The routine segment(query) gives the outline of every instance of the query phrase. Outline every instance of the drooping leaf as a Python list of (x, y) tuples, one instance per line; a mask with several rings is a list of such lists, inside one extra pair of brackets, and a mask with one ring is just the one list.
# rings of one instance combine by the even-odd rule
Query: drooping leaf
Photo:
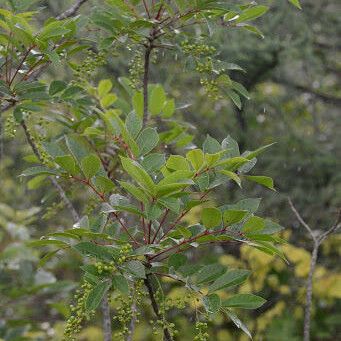
[(212, 295), (204, 296), (203, 299), (203, 303), (205, 308), (208, 313), (213, 314), (217, 313), (220, 310), (221, 306), (221, 301), (220, 297), (216, 294), (210, 294)]

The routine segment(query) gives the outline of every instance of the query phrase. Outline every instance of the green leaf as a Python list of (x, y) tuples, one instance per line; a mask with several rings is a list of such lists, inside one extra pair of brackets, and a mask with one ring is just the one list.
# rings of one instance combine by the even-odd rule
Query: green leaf
[(227, 309), (223, 309), (223, 310), (237, 327), (240, 328), (252, 341), (252, 336), (250, 332), (246, 326), (243, 323), (234, 313)]
[(194, 176), (193, 171), (183, 170), (178, 170), (166, 175), (163, 179), (159, 181), (158, 185), (163, 186), (161, 185), (180, 183), (186, 184), (190, 185), (195, 183), (193, 181), (191, 178)]
[(86, 141), (86, 139), (76, 134), (72, 134), (65, 136), (65, 138), (66, 144), (73, 157), (74, 157), (77, 162), (80, 167), (81, 165), (81, 160), (90, 154), (90, 148)]
[(141, 119), (143, 118), (144, 108), (144, 103), (143, 94), (140, 92), (135, 92), (132, 99), (133, 103), (133, 107), (135, 111), (135, 112)]
[(129, 272), (130, 271), (135, 277), (140, 278), (146, 278), (145, 269), (144, 264), (143, 266), (142, 262), (135, 260), (133, 260), (126, 263), (125, 266)]
[(213, 314), (217, 313), (220, 310), (221, 306), (221, 301), (220, 297), (216, 294), (211, 294), (213, 295), (204, 296), (203, 299), (203, 303), (205, 308), (208, 313)]
[(76, 165), (74, 160), (72, 156), (70, 155), (62, 155), (64, 156), (59, 156), (55, 157), (55, 162), (59, 165), (70, 174), (73, 175), (77, 174), (76, 173)]
[(238, 186), (241, 187), (241, 180), (239, 176), (235, 173), (231, 171), (225, 170), (220, 170), (219, 173), (220, 173), (227, 176), (228, 177), (237, 183)]
[(187, 257), (185, 255), (181, 254), (174, 254), (170, 256), (168, 260), (168, 265), (169, 267), (173, 267), (176, 270), (181, 266), (185, 265), (187, 261)]
[(169, 118), (174, 114), (175, 108), (175, 103), (174, 99), (169, 99), (171, 100), (167, 100), (162, 110), (163, 111), (163, 115), (161, 115), (165, 118)]
[(243, 156), (246, 158), (250, 160), (254, 158), (264, 151), (276, 143), (272, 143), (261, 147), (256, 150), (249, 153)]
[(123, 275), (119, 274), (115, 275), (114, 275), (112, 279), (112, 285), (114, 288), (119, 290), (122, 294), (129, 295), (129, 287), (128, 283), (126, 279)]
[(274, 183), (272, 178), (265, 176), (245, 176), (245, 177), (247, 180), (255, 182), (259, 184), (272, 190), (276, 190), (274, 188)]
[(111, 283), (108, 281), (104, 281), (95, 285), (86, 298), (85, 307), (87, 311), (92, 311), (96, 309), (98, 307), (102, 300), (105, 295), (111, 286)]
[(299, 0), (287, 0), (296, 7), (300, 9), (302, 9), (301, 5)]
[(241, 100), (239, 96), (235, 91), (231, 90), (227, 89), (229, 90), (226, 90), (227, 94), (233, 102), (238, 108), (239, 109), (243, 108), (242, 107), (242, 105)]
[(112, 104), (116, 102), (117, 98), (116, 94), (110, 93), (101, 98), (100, 103), (103, 108), (107, 108), (111, 106)]
[(227, 299), (222, 302), (222, 306), (228, 308), (233, 308), (252, 309), (256, 309), (262, 306), (266, 301), (265, 299), (256, 295), (250, 294), (237, 294)]
[(206, 265), (202, 268), (199, 271), (196, 275), (196, 279), (195, 283), (198, 284), (204, 284), (215, 280), (219, 277), (226, 271), (225, 267), (220, 264), (216, 263), (218, 264), (212, 264)]
[(220, 225), (222, 220), (222, 214), (220, 210), (216, 208), (212, 207), (210, 208), (204, 208), (202, 211), (201, 219), (203, 224), (206, 228), (213, 228)]
[(250, 99), (250, 95), (246, 88), (241, 84), (237, 82), (233, 81), (232, 82), (232, 88), (235, 90), (244, 97), (249, 100)]
[(223, 218), (224, 226), (226, 226), (234, 224), (241, 221), (246, 215), (249, 212), (245, 210), (228, 210), (223, 212)]
[(256, 216), (251, 216), (244, 225), (242, 230), (244, 233), (248, 233), (250, 232), (255, 233), (253, 232), (258, 232), (264, 229), (265, 225), (265, 221), (263, 218)]
[(127, 129), (130, 134), (133, 138), (136, 138), (139, 132), (141, 131), (142, 127), (142, 119), (134, 112), (130, 112), (127, 117), (125, 123)]
[(83, 255), (93, 257), (107, 261), (112, 261), (113, 259), (113, 250), (112, 250), (108, 247), (103, 246), (99, 245), (89, 242), (81, 242), (73, 246), (74, 250), (75, 249)]
[(240, 156), (240, 152), (238, 144), (229, 134), (222, 142), (222, 149), (227, 149), (229, 153), (229, 157), (236, 157)]
[(260, 198), (246, 198), (248, 199), (243, 199), (236, 203), (237, 204), (229, 205), (229, 209), (246, 210), (251, 213), (255, 213), (258, 210), (261, 200)]
[(112, 83), (109, 79), (105, 79), (100, 81), (98, 87), (98, 94), (100, 98), (102, 98), (108, 94), (111, 90), (112, 88)]
[(89, 179), (96, 175), (100, 169), (101, 167), (101, 162), (99, 158), (94, 154), (91, 154), (82, 159), (81, 163), (81, 167), (84, 174), (87, 179)]
[(56, 81), (52, 81), (49, 88), (49, 95), (53, 96), (60, 92), (61, 92), (67, 87), (67, 83), (63, 81), (55, 80)]
[(238, 270), (230, 270), (218, 278), (208, 287), (209, 293), (226, 288), (229, 288), (240, 284), (244, 282), (248, 277), (250, 272), (247, 270), (242, 270), (236, 269)]
[(136, 141), (140, 151), (139, 155), (144, 155), (148, 153), (158, 145), (159, 140), (159, 136), (155, 129), (153, 128), (148, 127), (141, 132)]
[(98, 174), (95, 178), (94, 182), (96, 187), (98, 188), (100, 192), (105, 193), (111, 192), (115, 187), (115, 184), (107, 177), (99, 175)]
[(267, 6), (263, 6), (259, 5), (260, 6), (254, 6), (243, 11), (241, 15), (234, 21), (237, 23), (239, 23), (247, 21), (253, 20), (265, 14), (269, 9)]
[(159, 85), (156, 85), (153, 89), (150, 96), (149, 105), (149, 110), (152, 116), (153, 115), (159, 115), (162, 110), (165, 104), (166, 98), (166, 96), (163, 87)]
[(204, 154), (202, 150), (198, 149), (194, 149), (187, 152), (186, 157), (192, 165), (195, 170), (197, 171), (203, 166), (204, 162)]
[(154, 172), (160, 170), (163, 165), (164, 165), (166, 161), (165, 159), (165, 155), (160, 153), (153, 153), (146, 156), (145, 156), (141, 162), (141, 164), (146, 171), (149, 172)]
[(183, 156), (177, 155), (172, 155), (167, 159), (166, 166), (167, 168), (173, 170), (186, 170), (186, 171), (190, 170), (189, 164), (187, 160)]
[(69, 246), (67, 243), (60, 240), (50, 239), (43, 239), (41, 240), (33, 241), (28, 243), (29, 246), (34, 247), (40, 247), (52, 245), (60, 247), (67, 247)]
[(56, 170), (48, 168), (44, 166), (35, 166), (37, 167), (32, 167), (28, 168), (21, 173), (20, 176), (32, 176), (44, 174), (53, 175), (59, 175), (59, 171), (58, 173)]
[(125, 157), (121, 157), (121, 162), (124, 169), (139, 185), (146, 189), (152, 194), (153, 194), (155, 189), (155, 185), (152, 179), (144, 169), (135, 161)]
[(149, 198), (144, 191), (130, 183), (122, 181), (119, 181), (120, 185), (128, 192), (134, 196), (137, 200), (142, 202), (146, 204), (149, 200)]
[(213, 154), (217, 153), (221, 151), (221, 147), (219, 142), (215, 139), (213, 138), (209, 135), (208, 134), (203, 144), (203, 152), (206, 153)]

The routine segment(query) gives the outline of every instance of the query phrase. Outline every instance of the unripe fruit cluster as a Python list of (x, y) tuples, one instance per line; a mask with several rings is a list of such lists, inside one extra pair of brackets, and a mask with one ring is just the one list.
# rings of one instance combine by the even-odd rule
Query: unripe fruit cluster
[(97, 262), (94, 265), (96, 268), (98, 274), (105, 274), (112, 273), (116, 271), (116, 269), (115, 265), (113, 261), (109, 262), (111, 263)]
[(71, 315), (67, 321), (64, 333), (63, 341), (76, 341), (75, 335), (81, 331), (81, 327), (82, 323), (86, 320), (90, 320), (90, 319), (95, 313), (95, 311), (86, 311), (85, 306), (85, 301), (89, 293), (93, 287), (90, 283), (85, 281), (81, 286), (81, 289), (76, 290), (75, 299), (75, 305), (70, 306), (71, 311)]
[(194, 338), (194, 341), (208, 341), (209, 339), (209, 335), (207, 332), (208, 327), (207, 323), (198, 321), (196, 323), (196, 328), (197, 334)]
[(181, 44), (184, 53), (192, 56), (197, 57), (214, 54), (216, 52), (216, 48), (212, 46), (209, 46), (205, 44), (195, 43), (189, 43), (189, 41), (183, 41)]

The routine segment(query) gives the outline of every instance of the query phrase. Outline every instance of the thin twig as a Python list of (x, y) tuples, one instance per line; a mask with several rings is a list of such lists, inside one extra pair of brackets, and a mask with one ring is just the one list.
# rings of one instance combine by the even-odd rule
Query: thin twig
[(304, 220), (293, 204), (289, 197), (288, 199), (289, 205), (300, 223), (304, 226), (309, 233), (313, 241), (313, 249), (311, 253), (310, 267), (306, 287), (306, 297), (304, 318), (303, 335), (304, 333), (303, 340), (306, 341), (310, 341), (311, 310), (313, 294), (313, 279), (318, 258), (319, 247), (327, 237), (338, 230), (341, 226), (341, 210), (339, 210), (337, 218), (335, 222), (327, 231), (320, 233), (315, 234), (311, 228)]
[(304, 220), (301, 216), (299, 212), (298, 212), (290, 198), (288, 198), (288, 201), (292, 211), (293, 211), (296, 216), (298, 220), (306, 229), (307, 230), (314, 241), (316, 240), (316, 238), (313, 231), (310, 227)]
[(68, 9), (56, 17), (57, 20), (61, 20), (72, 17), (77, 14), (77, 13), (79, 9), (87, 0), (78, 0)]

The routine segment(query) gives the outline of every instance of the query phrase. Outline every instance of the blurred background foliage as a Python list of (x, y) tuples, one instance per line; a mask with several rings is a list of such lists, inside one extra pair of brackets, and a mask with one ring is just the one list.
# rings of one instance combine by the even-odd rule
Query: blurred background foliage
[[(305, 292), (304, 288), (309, 269), (311, 242), (305, 231), (298, 223), (289, 208), (286, 199), (289, 195), (305, 219), (317, 230), (322, 230), (331, 224), (335, 217), (336, 208), (341, 206), (340, 140), (341, 120), (339, 109), (341, 103), (340, 76), (340, 44), (341, 24), (337, 9), (341, 9), (337, 0), (303, 0), (303, 11), (296, 11), (286, 1), (270, 1), (272, 15), (263, 17), (258, 25), (264, 35), (263, 39), (254, 34), (217, 27), (195, 33), (209, 35), (210, 44), (220, 51), (219, 59), (240, 65), (245, 71), (233, 70), (233, 76), (247, 88), (252, 98), (244, 102), (242, 109), (238, 109), (226, 98), (215, 101), (209, 99), (200, 86), (199, 77), (175, 50), (166, 50), (154, 57), (151, 80), (164, 84), (170, 96), (175, 97), (179, 114), (197, 130), (202, 140), (209, 134), (220, 140), (230, 133), (246, 149), (251, 150), (268, 143), (277, 142), (272, 153), (261, 158), (256, 169), (275, 179), (277, 192), (267, 191), (257, 186), (247, 186), (237, 193), (233, 185), (220, 191), (220, 196), (235, 201), (244, 195), (263, 198), (262, 210), (286, 227), (283, 237), (289, 242), (283, 248), (289, 260), (289, 265), (243, 246), (234, 248), (216, 247), (214, 254), (208, 247), (202, 251), (207, 260), (214, 258), (225, 265), (245, 265), (253, 270), (253, 275), (240, 290), (245, 293), (250, 290), (270, 299), (262, 308), (242, 315), (256, 340), (283, 341), (301, 340)], [(18, 176), (28, 164), (25, 160), (30, 153), (22, 133), (18, 131), (15, 138), (1, 134), (0, 176), (0, 340), (61, 340), (65, 317), (69, 314), (70, 293), (79, 279), (76, 274), (80, 259), (75, 255), (71, 258), (57, 257), (41, 269), (38, 264), (41, 253), (26, 246), (28, 241), (60, 227), (68, 227), (69, 217), (47, 179), (37, 191), (34, 180), (22, 183)], [(314, 281), (314, 290), (312, 340), (338, 340), (341, 335), (341, 272), (340, 267), (341, 235), (333, 235), (323, 245)], [(96, 75), (96, 79), (109, 78), (118, 86), (117, 79), (128, 74), (132, 53), (128, 48), (112, 55)], [(210, 326), (214, 341), (243, 340), (247, 339), (226, 320), (212, 321)], [(40, 7), (39, 16), (41, 21), (62, 12), (72, 1), (34, 1)], [(100, 321), (92, 321), (82, 332), (80, 340), (101, 340)], [(93, 12), (96, 1), (83, 6), (83, 38), (95, 37), (96, 32), (91, 31), (87, 17)], [(189, 318), (173, 317), (186, 340), (191, 340), (193, 326)], [(54, 67), (45, 75), (46, 79), (69, 80), (70, 69), (66, 67)], [(137, 327), (135, 340), (154, 340), (149, 325), (140, 323)], [(92, 199), (90, 193), (84, 206), (84, 198), (72, 198), (85, 212), (91, 205)], [(181, 290), (169, 282), (174, 297), (181, 296)], [(84, 56), (80, 55), (73, 61), (78, 64)], [(0, 7), (6, 7), (8, 2), (0, 0)], [(2, 124), (6, 122), (7, 114), (1, 116)], [(196, 221), (196, 216), (188, 216), (188, 220)], [(26, 0), (18, 1), (24, 8)]]

